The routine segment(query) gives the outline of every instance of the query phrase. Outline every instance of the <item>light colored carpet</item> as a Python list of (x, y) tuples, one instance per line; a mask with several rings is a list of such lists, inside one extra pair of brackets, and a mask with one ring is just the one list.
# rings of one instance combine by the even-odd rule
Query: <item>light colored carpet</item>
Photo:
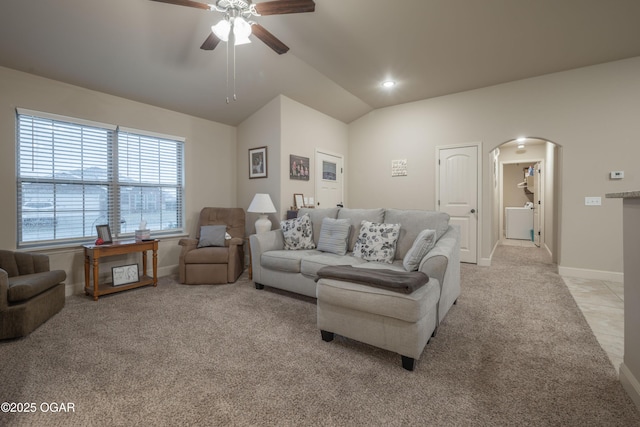
[(85, 296), (69, 297), (65, 309), (25, 339), (0, 342), (0, 401), (34, 402), (39, 409), (43, 402), (72, 402), (75, 413), (0, 414), (1, 426), (134, 426), (218, 425), (479, 426), (640, 426), (640, 414), (622, 389), (615, 371), (543, 250), (501, 246), (497, 251), (491, 268), (463, 265), (463, 293), (418, 361), (415, 372), (403, 371), (398, 355), (340, 337), (329, 343), (323, 342), (315, 324), (315, 300), (273, 290), (256, 290), (244, 275), (235, 285), (187, 286), (176, 284), (174, 278), (163, 278), (157, 288), (144, 288), (105, 297), (96, 302)]

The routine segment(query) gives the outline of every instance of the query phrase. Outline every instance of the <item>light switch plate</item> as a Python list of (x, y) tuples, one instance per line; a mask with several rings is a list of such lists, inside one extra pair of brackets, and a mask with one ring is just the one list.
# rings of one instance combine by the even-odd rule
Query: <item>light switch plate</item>
[(601, 201), (601, 197), (585, 197), (585, 206), (599, 206), (602, 204)]
[(611, 171), (610, 174), (610, 178), (613, 179), (623, 179), (624, 177), (624, 171)]

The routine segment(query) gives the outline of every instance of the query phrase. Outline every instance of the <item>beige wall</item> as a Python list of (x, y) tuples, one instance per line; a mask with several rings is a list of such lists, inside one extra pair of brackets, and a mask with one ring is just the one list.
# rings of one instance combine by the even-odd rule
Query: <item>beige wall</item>
[[(15, 106), (186, 137), (186, 218), (188, 231), (193, 231), (197, 212), (206, 205), (247, 207), (256, 192), (270, 192), (279, 211), (272, 221), (282, 218), (294, 192), (311, 193), (312, 182), (290, 182), (287, 175), (289, 154), (311, 155), (311, 146), (338, 152), (346, 147), (346, 203), (352, 207), (390, 206), (404, 208), (435, 209), (435, 146), (481, 141), (483, 154), (483, 208), (480, 258), (488, 258), (500, 233), (495, 222), (490, 151), (504, 142), (522, 135), (536, 136), (561, 144), (555, 197), (559, 199), (557, 229), (560, 268), (567, 272), (590, 269), (599, 272), (622, 272), (622, 232), (619, 222), (610, 220), (621, 213), (620, 202), (604, 199), (601, 207), (584, 207), (584, 197), (640, 188), (640, 174), (637, 169), (640, 146), (636, 141), (640, 126), (636, 116), (640, 108), (640, 58), (634, 58), (377, 110), (347, 126), (282, 96), (273, 100), (236, 128), (232, 127), (7, 69), (0, 68), (0, 134), (3, 142), (0, 177), (4, 184), (0, 194), (7, 203), (1, 214), (0, 243), (4, 248), (15, 248)], [(248, 148), (268, 145), (269, 176), (265, 179), (248, 179)], [(74, 248), (70, 257), (61, 251), (51, 251), (54, 266), (66, 269), (73, 283), (81, 282), (81, 254)], [(176, 242), (167, 239), (162, 242), (160, 266), (173, 266), (177, 257)], [(391, 178), (391, 162), (395, 159), (408, 159), (408, 176)], [(625, 179), (614, 181), (607, 178), (610, 170), (625, 170)], [(251, 226), (256, 217), (249, 213), (248, 222)]]
[[(0, 212), (0, 247), (7, 249), (16, 249), (16, 228), (15, 113), (17, 107), (167, 134), (186, 138), (185, 147), (185, 209), (186, 231), (194, 230), (198, 213), (203, 206), (236, 206), (236, 150), (235, 146), (236, 128), (74, 86), (0, 67), (0, 151), (0, 198), (3, 202), (3, 208)], [(84, 282), (83, 257), (80, 247), (42, 251), (50, 255), (52, 268), (65, 270), (68, 276), (67, 284), (79, 290)], [(166, 274), (176, 271), (179, 249), (176, 238), (162, 238), (158, 255), (160, 272)]]
[[(313, 197), (315, 192), (315, 168), (314, 157), (316, 147), (346, 156), (347, 149), (348, 127), (343, 123), (284, 96), (280, 95), (243, 122), (238, 129), (238, 143), (237, 147), (239, 163), (237, 176), (238, 186), (238, 201), (240, 206), (247, 209), (255, 193), (262, 192), (269, 193), (278, 212), (269, 216), (274, 228), (279, 228), (279, 221), (286, 218), (286, 211), (293, 205), (293, 193), (299, 193)], [(264, 179), (248, 179), (248, 161), (242, 159), (249, 156), (247, 149), (268, 145), (268, 177)], [(289, 158), (291, 154), (310, 158), (311, 173), (309, 181), (290, 180), (289, 175)], [(247, 233), (254, 233), (257, 214), (247, 213)]]
[[(342, 155), (347, 163), (348, 139), (348, 125), (316, 111), (282, 95), (282, 164), (288, 166), (282, 168), (281, 180), (282, 196), (282, 208), (284, 213), (293, 203), (293, 193), (301, 193), (306, 197), (310, 196), (315, 198), (315, 188), (317, 171), (315, 165), (315, 150), (320, 149), (330, 153)], [(310, 158), (310, 177), (309, 181), (290, 180), (289, 175), (289, 158), (291, 154)], [(345, 194), (347, 186), (345, 178)], [(347, 200), (347, 193), (343, 198)]]
[[(522, 135), (535, 136), (552, 141), (562, 146), (561, 173), (557, 185), (562, 190), (559, 209), (559, 264), (568, 272), (579, 270), (594, 270), (605, 273), (622, 271), (622, 230), (619, 222), (611, 219), (621, 216), (621, 203), (603, 198), (605, 193), (640, 188), (640, 174), (637, 167), (640, 148), (636, 138), (640, 133), (640, 121), (636, 119), (640, 106), (640, 57), (510, 83), (373, 111), (350, 125), (348, 177), (350, 205), (354, 207), (388, 206), (433, 209), (435, 194), (435, 146), (481, 141), (483, 145), (483, 186), (482, 205), (490, 212), (484, 212), (481, 235), (486, 237), (481, 244), (479, 257), (488, 259), (499, 234), (492, 212), (493, 207), (492, 174), (490, 151), (504, 142)], [(409, 176), (401, 178), (391, 178), (390, 161), (399, 158), (409, 158)], [(601, 207), (584, 207), (584, 196), (603, 196)], [(625, 170), (625, 180), (609, 181), (608, 172), (612, 170)]]
[[(281, 135), (281, 97), (276, 97), (246, 120), (238, 127), (237, 140), (237, 157), (238, 161), (236, 170), (237, 192), (238, 207), (247, 209), (256, 193), (265, 193), (269, 194), (278, 212), (269, 216), (274, 228), (278, 228), (278, 222), (282, 213), (281, 208), (281, 191), (280, 187), (281, 165), (281, 149), (280, 145)], [(267, 178), (249, 179), (249, 168), (248, 149), (267, 146)], [(254, 223), (258, 218), (258, 213), (246, 213), (246, 220), (247, 235), (255, 233)]]

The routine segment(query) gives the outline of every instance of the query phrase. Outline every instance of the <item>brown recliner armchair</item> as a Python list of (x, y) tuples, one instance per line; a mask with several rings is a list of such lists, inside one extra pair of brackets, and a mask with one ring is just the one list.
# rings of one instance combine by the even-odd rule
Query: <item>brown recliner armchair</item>
[(200, 212), (196, 238), (181, 239), (179, 243), (182, 247), (179, 259), (179, 282), (186, 284), (222, 284), (235, 282), (244, 270), (244, 259), (245, 213), (242, 208), (224, 208), (206, 207)]
[(62, 270), (50, 271), (48, 255), (0, 250), (0, 339), (16, 338), (28, 335), (39, 326), (62, 309), (65, 303), (65, 285), (66, 273)]

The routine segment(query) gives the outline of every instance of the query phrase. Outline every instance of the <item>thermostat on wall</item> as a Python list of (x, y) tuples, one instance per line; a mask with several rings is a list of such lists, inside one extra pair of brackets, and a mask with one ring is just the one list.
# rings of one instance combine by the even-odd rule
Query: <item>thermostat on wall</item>
[(624, 178), (624, 171), (611, 171), (610, 174), (610, 178), (613, 179), (620, 179)]

